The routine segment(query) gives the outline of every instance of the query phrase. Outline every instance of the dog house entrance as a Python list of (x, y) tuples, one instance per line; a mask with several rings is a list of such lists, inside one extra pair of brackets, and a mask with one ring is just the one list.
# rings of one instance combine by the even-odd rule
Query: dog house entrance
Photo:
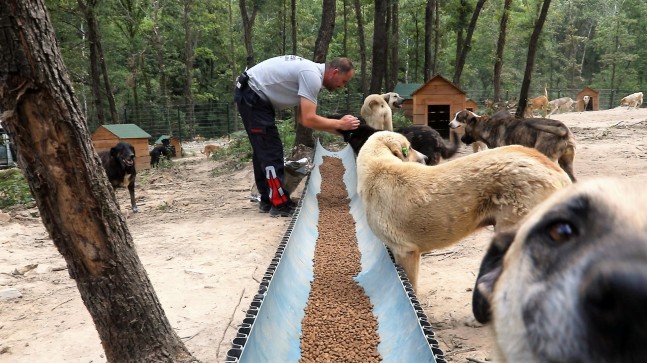
[(428, 105), (427, 121), (427, 125), (438, 131), (443, 138), (449, 138), (450, 105)]

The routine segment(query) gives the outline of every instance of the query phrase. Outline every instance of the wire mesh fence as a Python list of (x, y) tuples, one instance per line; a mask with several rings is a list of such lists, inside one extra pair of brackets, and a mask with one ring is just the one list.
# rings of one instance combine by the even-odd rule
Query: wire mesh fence
[[(193, 140), (200, 137), (207, 139), (213, 139), (228, 135), (245, 129), (234, 104), (230, 102), (209, 102), (190, 105), (177, 105), (169, 106), (153, 104), (137, 107), (125, 107), (120, 114), (120, 123), (134, 123), (151, 135), (151, 143), (162, 135), (167, 135), (175, 137), (182, 141)], [(347, 114), (360, 115), (360, 111), (363, 100), (363, 94), (358, 94), (325, 92), (321, 94), (318, 103), (318, 114), (330, 117), (337, 117)], [(629, 90), (599, 89), (599, 110), (618, 107), (621, 98), (634, 92)], [(467, 90), (467, 97), (477, 102), (479, 107), (483, 107), (485, 99), (492, 99), (492, 91)], [(581, 89), (548, 89), (549, 100), (567, 96), (575, 99)], [(517, 99), (519, 90), (505, 90), (502, 96), (506, 100)], [(288, 109), (277, 113), (277, 119), (289, 119), (293, 117), (293, 109)], [(530, 98), (543, 94), (543, 90), (531, 93)], [(93, 132), (100, 125), (94, 124), (89, 126)]]

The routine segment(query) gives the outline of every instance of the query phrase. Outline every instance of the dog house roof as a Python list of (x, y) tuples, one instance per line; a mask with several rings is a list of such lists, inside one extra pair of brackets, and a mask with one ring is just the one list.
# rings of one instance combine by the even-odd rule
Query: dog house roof
[(120, 139), (150, 138), (152, 136), (146, 132), (138, 126), (134, 124), (111, 124), (109, 125), (101, 125)]

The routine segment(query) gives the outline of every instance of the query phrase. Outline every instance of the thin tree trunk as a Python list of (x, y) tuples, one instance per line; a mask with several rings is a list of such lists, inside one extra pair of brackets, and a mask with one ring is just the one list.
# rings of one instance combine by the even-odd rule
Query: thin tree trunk
[(0, 72), (0, 86), (2, 118), (18, 149), (19, 163), (35, 199), (44, 224), (57, 249), (65, 258), (70, 276), (76, 283), (83, 301), (93, 320), (109, 362), (196, 362), (169, 323), (138, 256), (124, 216), (120, 213), (115, 195), (92, 145), (89, 132), (60, 54), (50, 19), (43, 1), (3, 0), (0, 4)]
[(434, 47), (432, 64), (431, 69), (431, 74), (433, 75), (437, 74), (438, 63), (440, 43), (440, 18), (439, 14), (440, 14), (439, 8), (440, 8), (439, 0), (434, 0), (434, 5), (435, 9), (434, 14)]
[(494, 102), (501, 102), (501, 79), (503, 63), (504, 52), (506, 41), (507, 27), (509, 16), (512, 0), (505, 0), (499, 28), (499, 35), (497, 43), (497, 47), (495, 61), (493, 76), (494, 94)]
[(399, 21), (398, 23), (399, 11), (398, 0), (392, 0), (391, 7), (391, 21), (389, 43), (391, 45), (388, 49), (390, 50), (389, 64), (390, 68), (386, 82), (386, 90), (391, 92), (394, 88), (398, 81), (399, 59)]
[(474, 11), (468, 27), (466, 36), (458, 58), (456, 63), (453, 83), (460, 86), (460, 80), (467, 56), (471, 46), (471, 40), (476, 27), (479, 15), (483, 7), (486, 0), (478, 0)]
[(515, 116), (518, 118), (522, 118), (528, 101), (527, 99), (532, 78), (532, 73), (534, 68), (535, 56), (540, 35), (544, 25), (550, 5), (551, 0), (544, 0), (539, 17), (535, 25), (529, 44), (529, 49), (527, 55), (527, 62), (519, 98), (519, 101)]
[(99, 69), (99, 63), (97, 51), (95, 44), (97, 36), (93, 33), (96, 29), (89, 25), (95, 21), (91, 20), (95, 17), (93, 6), (88, 3), (87, 5), (81, 0), (77, 0), (78, 4), (88, 26), (88, 37), (89, 49), (90, 71), (91, 86), (93, 97), (93, 101), (98, 124), (102, 125), (106, 123), (102, 100), (104, 100), (100, 89), (101, 87), (101, 77)]
[(194, 54), (195, 44), (197, 41), (190, 19), (190, 15), (192, 10), (193, 0), (184, 0), (183, 20), (183, 24), (185, 35), (185, 67), (184, 71), (185, 75), (184, 95), (186, 111), (186, 121), (189, 127), (189, 132), (192, 137), (196, 136), (196, 130), (194, 110), (194, 100), (192, 91), (193, 79)]
[[(243, 26), (243, 35), (244, 45), (247, 53), (246, 64), (248, 68), (253, 66), (255, 64), (255, 60), (252, 39), (253, 31), (253, 27), (255, 19), (257, 12), (257, 6), (253, 2), (251, 13), (252, 14), (248, 13), (247, 5), (246, 0), (239, 0), (239, 4)], [(296, 39), (292, 41), (296, 43)]]
[(387, 51), (384, 40), (387, 38), (386, 23), (387, 0), (375, 0), (374, 23), (373, 51), (372, 60), (372, 68), (370, 85), (369, 90), (370, 94), (381, 93), (382, 84), (386, 71), (386, 53)]
[(366, 46), (364, 25), (361, 6), (361, 0), (353, 0), (354, 7), (357, 20), (359, 49), (360, 63), (360, 81), (361, 89), (364, 99), (368, 94), (369, 87), (367, 73), (367, 61)]
[(425, 10), (425, 23), (424, 46), (424, 54), (423, 77), (423, 81), (425, 82), (431, 78), (432, 66), (433, 61), (432, 56), (432, 41), (434, 25), (434, 14), (435, 0), (427, 0)]

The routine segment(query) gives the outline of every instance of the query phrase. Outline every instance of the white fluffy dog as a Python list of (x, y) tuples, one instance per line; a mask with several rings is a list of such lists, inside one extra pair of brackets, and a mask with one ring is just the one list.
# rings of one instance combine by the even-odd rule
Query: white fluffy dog
[(452, 245), (481, 227), (494, 224), (497, 231), (509, 228), (528, 213), (530, 209), (560, 188), (571, 184), (569, 177), (555, 164), (537, 150), (520, 146), (505, 146), (469, 155), (434, 166), (427, 166), (414, 163), (405, 163), (399, 155), (410, 150), (410, 143), (403, 135), (383, 130), (370, 136), (359, 152), (357, 159), (358, 192), (365, 206), (369, 228), (391, 249), (397, 263), (404, 269), (414, 289), (417, 285), (420, 257), (422, 253)]

